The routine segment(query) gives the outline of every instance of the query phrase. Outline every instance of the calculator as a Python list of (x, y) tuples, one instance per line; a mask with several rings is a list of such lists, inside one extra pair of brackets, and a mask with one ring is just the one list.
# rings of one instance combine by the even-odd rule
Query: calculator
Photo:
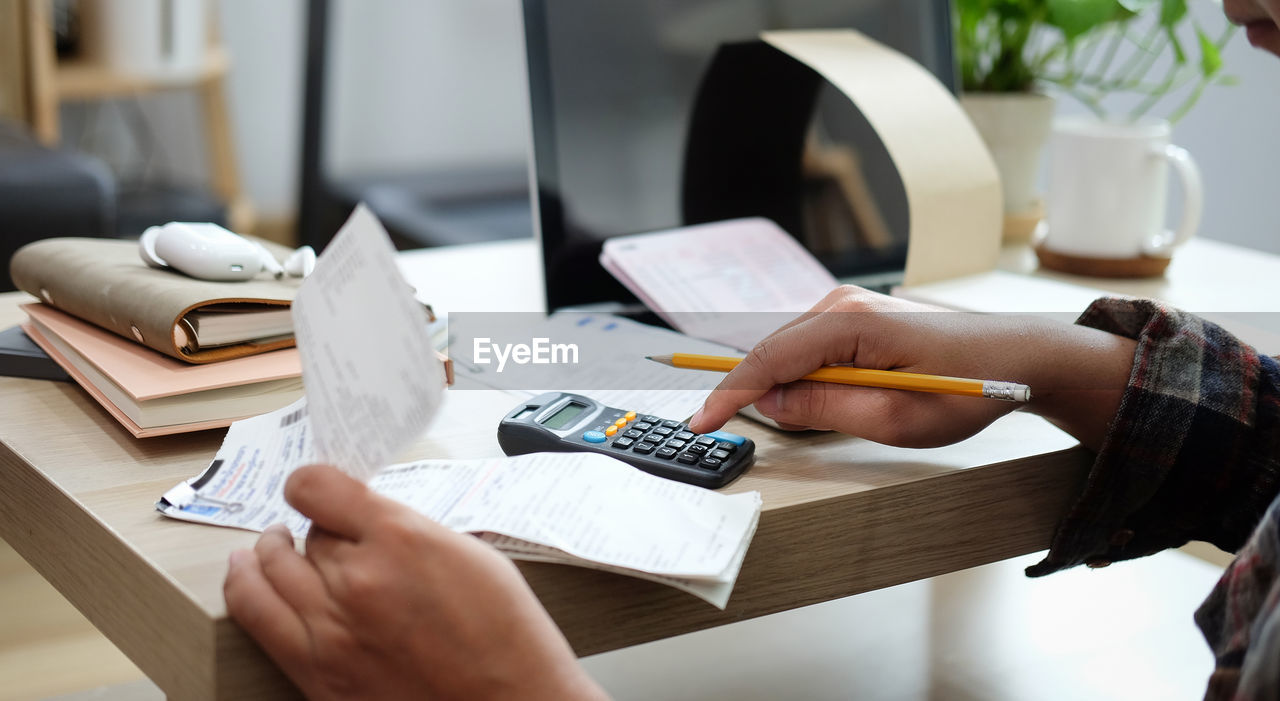
[(724, 431), (695, 435), (684, 422), (607, 406), (582, 395), (560, 392), (543, 393), (516, 407), (503, 418), (498, 429), (498, 440), (507, 456), (538, 452), (593, 452), (611, 456), (657, 476), (712, 489), (727, 485), (753, 463), (755, 445), (750, 439)]

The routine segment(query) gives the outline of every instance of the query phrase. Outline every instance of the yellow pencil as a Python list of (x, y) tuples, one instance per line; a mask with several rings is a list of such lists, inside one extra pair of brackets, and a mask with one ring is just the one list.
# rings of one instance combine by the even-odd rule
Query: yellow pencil
[[(1031, 389), (1026, 385), (1009, 382), (960, 378), (903, 372), (868, 369), (843, 366), (826, 366), (806, 375), (800, 379), (860, 386), (988, 398), (1027, 403), (1031, 397)], [(740, 362), (740, 358), (679, 353), (645, 357), (650, 360), (678, 368), (728, 372)]]

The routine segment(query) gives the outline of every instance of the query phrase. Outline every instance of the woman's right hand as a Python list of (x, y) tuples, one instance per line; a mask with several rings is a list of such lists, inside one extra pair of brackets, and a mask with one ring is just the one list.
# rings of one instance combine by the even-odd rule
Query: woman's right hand
[[(691, 431), (706, 432), (720, 427), (738, 410), (750, 404), (786, 427), (836, 430), (878, 442), (907, 447), (931, 447), (953, 443), (973, 435), (999, 417), (1022, 406), (1053, 421), (1093, 449), (1099, 448), (1128, 380), (1134, 352), (1134, 341), (1093, 329), (1024, 316), (963, 314), (882, 295), (845, 285), (833, 291), (811, 310), (763, 340), (729, 373), (690, 422)], [(797, 380), (817, 368), (842, 363), (857, 367), (1023, 383), (1032, 387), (1032, 401), (1027, 405), (988, 399), (831, 384)]]

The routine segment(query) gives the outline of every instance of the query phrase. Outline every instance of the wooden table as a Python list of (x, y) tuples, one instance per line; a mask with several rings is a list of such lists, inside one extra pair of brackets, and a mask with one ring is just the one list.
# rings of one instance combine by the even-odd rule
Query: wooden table
[[(785, 435), (738, 418), (729, 427), (758, 441), (758, 464), (725, 491), (760, 490), (765, 510), (727, 611), (721, 612), (687, 594), (640, 580), (556, 565), (523, 565), (526, 577), (579, 653), (589, 654), (815, 603), (1045, 549), (1054, 525), (1075, 492), (1092, 458), (1067, 436), (1036, 417), (1014, 413), (973, 439), (944, 449), (908, 451), (831, 434)], [(296, 692), (226, 614), (221, 592), (228, 552), (253, 543), (255, 534), (164, 519), (152, 505), (165, 490), (203, 470), (221, 440), (221, 430), (136, 441), (76, 385), (0, 377), (0, 536), (8, 542), (174, 699), (249, 699), (286, 697)], [(402, 260), (409, 280), (441, 309), (456, 311), (538, 309), (540, 288), (531, 242), (512, 242), (406, 254)], [(492, 427), (510, 400), (475, 392), (456, 392), (446, 401), (447, 420), (475, 417), (476, 435), (446, 443), (426, 437), (418, 447), (420, 457), (500, 455)], [(0, 328), (19, 321), (21, 294), (0, 295)]]

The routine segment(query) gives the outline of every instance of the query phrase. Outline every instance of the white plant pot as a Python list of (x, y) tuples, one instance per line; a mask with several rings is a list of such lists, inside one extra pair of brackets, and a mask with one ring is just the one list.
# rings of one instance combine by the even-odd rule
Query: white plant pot
[(1054, 99), (1041, 93), (970, 93), (962, 96), (960, 102), (991, 152), (1000, 175), (1006, 215), (1006, 238), (1022, 238), (1020, 232), (1010, 232), (1010, 226), (1028, 222), (1032, 229), (1041, 216), (1041, 207), (1036, 188), (1040, 159), (1051, 130), (1054, 111)]

